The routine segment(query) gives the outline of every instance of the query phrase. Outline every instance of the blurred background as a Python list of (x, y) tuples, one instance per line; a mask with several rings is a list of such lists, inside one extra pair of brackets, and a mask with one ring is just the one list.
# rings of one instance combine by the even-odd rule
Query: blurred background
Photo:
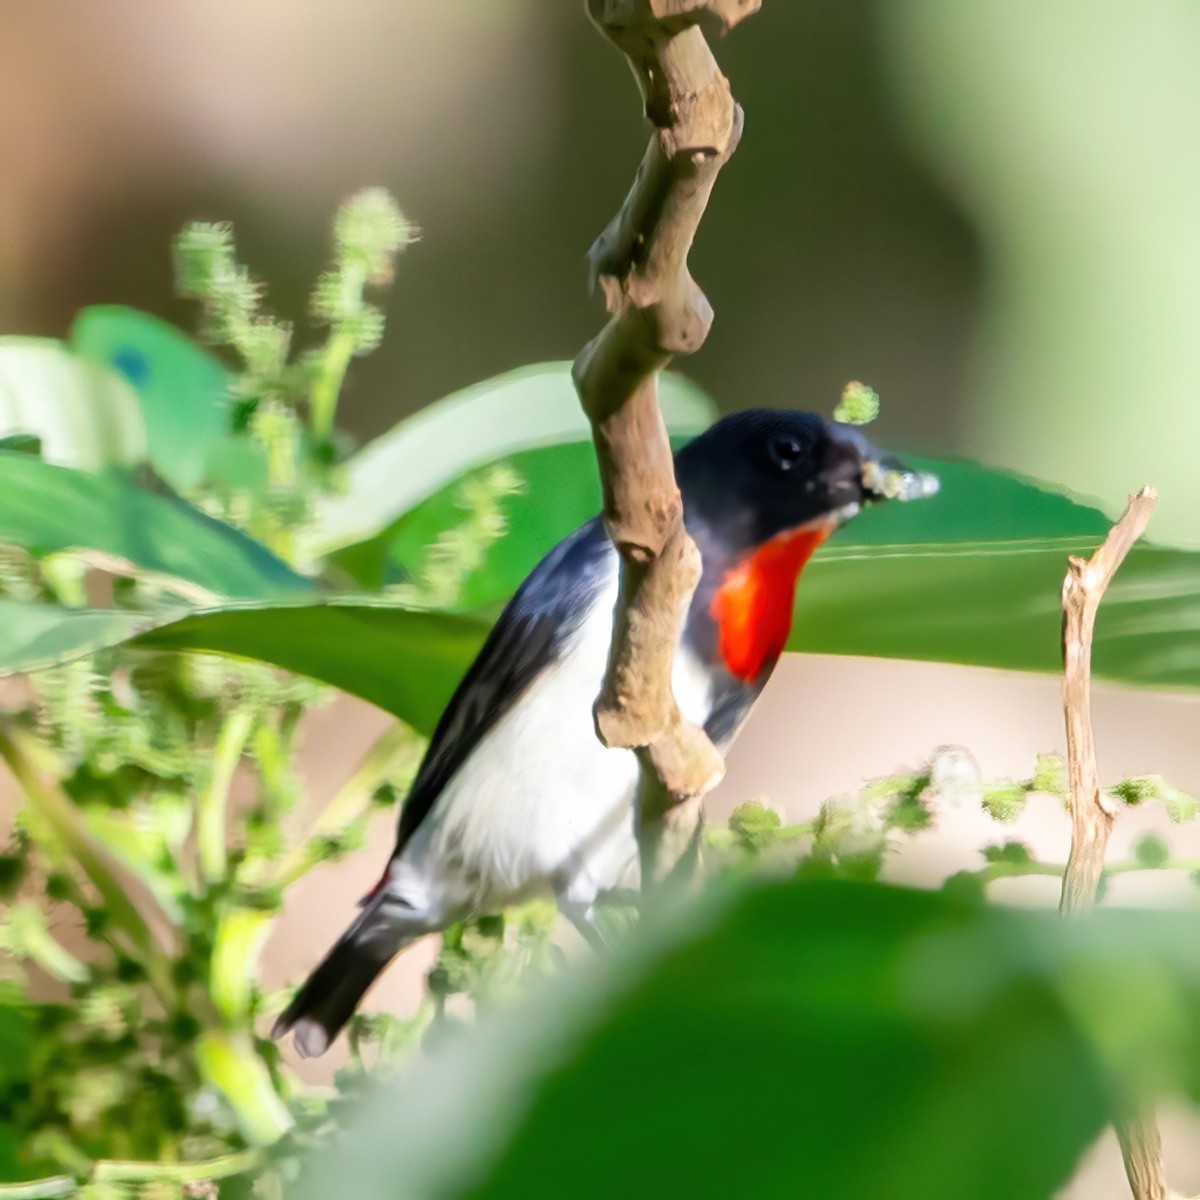
[[(863, 378), (884, 397), (880, 438), (934, 452), (961, 452), (1068, 484), (1113, 506), (1148, 478), (1165, 491), (1154, 536), (1196, 543), (1200, 482), (1192, 450), (1200, 433), (1200, 139), (1200, 10), (1189, 0), (1158, 0), (1147, 9), (1113, 0), (964, 5), (948, 0), (847, 1), (770, 3), (719, 49), (747, 117), (745, 140), (717, 189), (692, 261), (719, 314), (709, 343), (686, 368), (728, 409), (764, 402), (830, 408), (846, 379)], [(0, 57), (0, 141), (6, 153), (0, 200), (0, 328), (59, 335), (83, 303), (126, 302), (190, 326), (194, 315), (172, 295), (168, 242), (188, 218), (233, 219), (242, 256), (265, 281), (278, 313), (296, 319), (325, 252), (327, 221), (338, 200), (367, 183), (387, 185), (424, 231), (388, 297), (389, 339), (355, 371), (341, 417), (364, 437), (455, 388), (531, 360), (571, 357), (598, 324), (598, 302), (586, 294), (583, 253), (621, 198), (644, 145), (635, 92), (619, 59), (573, 4), (275, 0), (85, 6), (49, 0), (7, 5)]]
[[(961, 454), (1067, 485), (1116, 513), (1128, 492), (1149, 481), (1163, 492), (1151, 533), (1156, 540), (1200, 546), (1200, 124), (1200, 7), (1192, 0), (1073, 0), (817, 2), (773, 0), (717, 49), (748, 119), (741, 148), (721, 177), (690, 261), (718, 314), (709, 342), (685, 367), (727, 410), (759, 404), (831, 409), (845, 381), (859, 377), (882, 394), (879, 442), (936, 454)], [(573, 3), (384, 0), (110, 1), (103, 5), (6, 3), (0, 51), (0, 330), (60, 337), (83, 305), (124, 302), (193, 329), (196, 314), (172, 293), (169, 241), (188, 219), (233, 220), (241, 258), (269, 285), (270, 307), (297, 322), (326, 253), (328, 221), (339, 200), (368, 183), (389, 187), (423, 231), (386, 296), (389, 332), (380, 351), (353, 367), (339, 418), (363, 439), (456, 388), (529, 361), (570, 358), (600, 325), (600, 302), (587, 294), (583, 254), (620, 202), (646, 141), (634, 89), (622, 62)], [(823, 799), (955, 741), (969, 747), (987, 778), (1028, 775), (1036, 752), (1062, 748), (1056, 681), (963, 668), (793, 657), (775, 679), (714, 803), (723, 812), (750, 795), (766, 795), (796, 819), (811, 814)], [(1100, 689), (1096, 701), (1102, 775), (1158, 771), (1188, 791), (1200, 790), (1196, 700)], [(291, 905), (291, 931), (268, 957), (275, 981), (297, 978), (338, 928), (376, 863), (315, 871)], [(307, 781), (316, 804), (385, 720), (366, 706), (346, 701), (316, 715), (310, 733)], [(952, 823), (895, 869), (902, 878), (944, 877), (978, 843)], [(375, 996), (403, 1006), (428, 962), (418, 953), (406, 958)], [(1125, 1194), (1111, 1145), (1077, 1195)], [(1046, 808), (1026, 836), (1049, 855), (1068, 837), (1061, 813)], [(1189, 1135), (1176, 1129), (1172, 1153), (1183, 1181)]]

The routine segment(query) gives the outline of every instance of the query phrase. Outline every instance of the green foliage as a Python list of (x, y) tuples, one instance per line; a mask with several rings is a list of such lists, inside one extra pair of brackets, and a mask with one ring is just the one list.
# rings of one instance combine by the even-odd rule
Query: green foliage
[(366, 287), (390, 283), (397, 253), (415, 238), (416, 231), (399, 210), (390, 194), (378, 187), (361, 191), (341, 208), (334, 222), (334, 268), (319, 279), (312, 303), (313, 317), (330, 328), (328, 344), (309, 358), (311, 377), (309, 393), (311, 424), (314, 436), (323, 440), (331, 436), (341, 386), (351, 358), (375, 350), (383, 336), (384, 318), (381, 310), (363, 300)]
[[(86, 310), (69, 344), (0, 340), (0, 381), (17, 400), (0, 442), (0, 671), (29, 676), (16, 710), (0, 719), (0, 749), (26, 800), (0, 862), (0, 1181), (41, 1177), (39, 1195), (149, 1188), (164, 1197), (220, 1181), (242, 1195), (250, 1172), (268, 1193), (297, 1176), (296, 1152), (328, 1141), (386, 1073), (409, 1077), (413, 1047), (458, 1055), (463, 1013), (512, 1009), (535, 982), (562, 973), (553, 907), (542, 901), (448, 930), (420, 1011), (407, 1020), (363, 1013), (349, 1028), (354, 1055), (333, 1096), (302, 1087), (256, 1030), (286, 999), (260, 993), (255, 965), (289, 888), (315, 866), (361, 848), (370, 811), (403, 793), (438, 714), (487, 632), (488, 619), (539, 557), (599, 506), (593, 453), (565, 363), (529, 367), (452, 395), (357, 452), (333, 428), (350, 362), (377, 345), (384, 322), (368, 291), (385, 283), (413, 231), (384, 192), (353, 196), (335, 220), (331, 264), (315, 287), (310, 311), (324, 338), (294, 354), (292, 329), (270, 316), (226, 226), (189, 226), (175, 245), (181, 290), (199, 301), (207, 335), (230, 366), (155, 319), (119, 307)], [(704, 1030), (687, 1071), (752, 1056), (744, 1086), (765, 1097), (778, 1084), (766, 1046), (725, 1035), (788, 1021), (789, 1096), (818, 1145), (825, 1098), (805, 1089), (813, 1074), (830, 1081), (837, 1065), (818, 1036), (829, 996), (848, 997), (842, 1033), (863, 1051), (845, 1059), (844, 1079), (917, 1065), (877, 1110), (931, 1121), (948, 1095), (946, 1046), (962, 1048), (971, 1067), (956, 1085), (976, 1096), (992, 1060), (972, 1047), (976, 1016), (1001, 1055), (1029, 1056), (1018, 1029), (985, 1004), (939, 1049), (929, 1046), (945, 1014), (899, 1012), (894, 937), (936, 915), (993, 950), (991, 916), (968, 917), (991, 882), (1008, 875), (1062, 873), (1014, 841), (984, 850), (982, 866), (930, 901), (890, 900), (891, 893), (826, 890), (831, 879), (876, 882), (900, 840), (931, 828), (952, 791), (1011, 821), (1031, 791), (1066, 795), (1061, 761), (1041, 758), (1030, 781), (961, 785), (941, 752), (931, 763), (827, 802), (814, 821), (786, 827), (767, 801), (748, 802), (705, 836), (714, 871), (735, 880), (766, 871), (799, 878), (745, 920), (731, 890), (707, 911), (720, 969), (673, 975), (695, 934), (645, 929), (631, 904), (606, 905), (598, 919), (605, 942), (632, 942), (629, 1001), (596, 999), (616, 1028), (627, 1012), (656, 1025), (639, 989), (661, 969), (666, 990), (686, 984), (680, 1029)], [(943, 476), (937, 501), (871, 511), (816, 558), (801, 589), (794, 646), (1046, 668), (1056, 654), (1055, 599), (1065, 553), (1088, 548), (1106, 528), (1100, 513), (1033, 485), (971, 464), (922, 464)], [(1198, 686), (1186, 598), (1198, 559), (1179, 551), (1144, 550), (1124, 570), (1137, 584), (1100, 624), (1097, 667), (1123, 679)], [(324, 696), (320, 682), (366, 698), (404, 721), (383, 735), (307, 830), (296, 820), (304, 787), (293, 768), (298, 728)], [(1035, 987), (1027, 996), (1051, 1061), (1085, 1074), (1097, 1065), (1071, 1015), (1044, 1008)], [(660, 386), (663, 410), (676, 437), (703, 429), (715, 409), (694, 386), (668, 375)], [(746, 1104), (736, 1133), (768, 1195), (780, 1157), (760, 1151), (774, 1119)], [(1180, 820), (1196, 815), (1196, 801), (1148, 777), (1113, 789), (1130, 804), (1154, 798)], [(1099, 1118), (1082, 1074), (1057, 1092), (1075, 1131)], [(1011, 1178), (1031, 1187), (1061, 1169), (1066, 1141)], [(1193, 868), (1147, 840), (1125, 869)], [(879, 898), (880, 929), (865, 933), (858, 915), (838, 908), (849, 895)], [(882, 956), (856, 994), (831, 961), (836, 938), (842, 966)], [(932, 1189), (896, 1123), (888, 1153)], [(845, 419), (870, 419), (873, 392), (848, 395)], [(532, 1044), (577, 1020), (567, 1012), (531, 1028)], [(828, 902), (828, 930), (790, 925)], [(802, 965), (832, 990), (804, 991)], [(1013, 1137), (1023, 1119), (1010, 1112), (996, 1128)], [(966, 1150), (955, 1185), (971, 1193)], [(49, 979), (54, 1003), (29, 999)], [(582, 1048), (574, 1067), (601, 1070)], [(1162, 628), (1183, 631), (1163, 653)], [(741, 949), (722, 942), (733, 919)], [(62, 933), (82, 929), (85, 953)], [(863, 1174), (867, 1193), (889, 1189)]]
[[(396, 253), (414, 236), (387, 194), (371, 190), (350, 199), (335, 219), (332, 263), (315, 288), (311, 309), (325, 341), (294, 357), (291, 329), (263, 311), (261, 288), (237, 260), (228, 226), (189, 226), (175, 245), (181, 290), (201, 302), (207, 337), (234, 354), (233, 371), (154, 318), (119, 307), (87, 310), (72, 330), (71, 349), (49, 342), (0, 343), (0, 379), (16, 399), (0, 453), (0, 663), (29, 676), (28, 701), (0, 723), (0, 751), (26, 795), (11, 844), (0, 857), (0, 890), (9, 900), (1, 926), (0, 1021), (7, 1071), (0, 1079), (0, 1181), (42, 1176), (38, 1194), (64, 1194), (85, 1178), (90, 1192), (151, 1182), (164, 1192), (265, 1167), (258, 1147), (298, 1143), (327, 1127), (338, 1105), (299, 1086), (255, 1028), (282, 1000), (259, 993), (255, 965), (289, 888), (315, 866), (362, 847), (369, 810), (403, 793), (442, 704), (486, 634), (486, 622), (435, 611), (460, 605), (462, 587), (503, 533), (521, 478), (501, 462), (452, 485), (453, 516), (432, 536), (425, 560), (374, 585), (380, 596), (295, 604), (357, 581), (317, 549), (325, 505), (376, 514), (355, 527), (372, 539), (382, 534), (378, 490), (332, 425), (349, 362), (377, 345), (384, 321), (365, 293), (389, 281)], [(356, 1057), (342, 1083), (346, 1097), (366, 1086), (365, 1062), (396, 1063), (426, 1035), (455, 1025), (446, 1001), (482, 1007), (505, 999), (558, 962), (550, 937), (554, 908), (542, 903), (452, 930), (430, 979), (429, 1001), (411, 1022), (364, 1018), (351, 1029)], [(378, 461), (408, 487), (445, 482), (517, 445), (587, 437), (573, 400), (567, 422), (558, 411), (571, 386), (565, 365), (525, 373), (540, 401), (523, 408), (518, 379), (455, 398), (387, 436)], [(303, 788), (293, 769), (297, 728), (325, 694), (314, 684), (245, 660), (284, 661), (297, 649), (299, 676), (356, 674), (357, 688), (407, 720), (382, 736), (307, 832), (293, 816)], [(679, 380), (665, 386), (667, 416), (691, 432), (711, 419), (711, 403)], [(63, 1003), (30, 1002), (26, 989), (48, 975)], [(60, 939), (63, 927), (83, 930), (88, 952), (78, 954)], [(234, 780), (251, 801), (230, 809)]]
[(994, 819), (1001, 822), (1013, 822), (1023, 813), (1028, 796), (1033, 792), (1057, 796), (1065, 802), (1067, 798), (1067, 788), (1065, 764), (1060, 756), (1052, 754), (1043, 754), (1038, 756), (1033, 777), (1023, 781), (1003, 781), (982, 784), (981, 797), (984, 809)]
[[(344, 465), (345, 491), (321, 498), (305, 539), (309, 554), (343, 553), (336, 560), (359, 564), (354, 576), (371, 587), (387, 564), (411, 571), (426, 555), (430, 543), (455, 521), (463, 477), (474, 470), (485, 472), (500, 460), (528, 483), (528, 452), (540, 447), (558, 470), (553, 482), (562, 488), (545, 494), (538, 480), (536, 501), (507, 505), (510, 532), (523, 539), (518, 550), (488, 556), (478, 569), (482, 571), (497, 557), (525, 564), (516, 582), (550, 546), (596, 512), (599, 493), (589, 427), (579, 405), (567, 361), (521, 367), (437, 401), (351, 455)], [(659, 401), (667, 426), (676, 437), (695, 435), (712, 423), (717, 409), (700, 388), (669, 372), (659, 379)], [(420, 523), (413, 554), (400, 553), (392, 544), (414, 525)]]
[(94, 474), (58, 467), (28, 455), (0, 452), (0, 475), (5, 483), (0, 495), (0, 539), (39, 558), (80, 549), (113, 573), (156, 577), (162, 590), (179, 598), (211, 603), (224, 599), (312, 596), (312, 580), (304, 579), (264, 546), (231, 527), (207, 516), (175, 495), (157, 495), (140, 487), (131, 479), (114, 473)]
[(1109, 795), (1129, 807), (1136, 807), (1149, 800), (1162, 803), (1173, 821), (1180, 822), (1192, 819), (1200, 812), (1200, 801), (1175, 788), (1157, 775), (1126, 778), (1109, 790)]
[[(380, 789), (406, 787), (422, 742), (404, 729), (384, 736), (308, 835), (294, 831), (289, 815), (302, 791), (292, 767), (299, 719), (323, 697), (317, 686), (251, 663), (153, 650), (132, 658), (90, 657), (32, 677), (28, 706), (0, 725), (0, 750), (27, 798), (3, 872), (6, 889), (27, 898), (9, 906), (0, 930), (9, 989), (0, 1005), (0, 1027), (17, 1042), (0, 1094), (7, 1139), (0, 1147), (4, 1179), (56, 1172), (92, 1179), (91, 1188), (142, 1178), (181, 1185), (247, 1168), (242, 1149), (276, 1142), (294, 1124), (298, 1089), (253, 1030), (264, 1001), (255, 984), (257, 958), (287, 889), (310, 868), (361, 845), (363, 822)], [(121, 629), (121, 638), (174, 621), (191, 607), (231, 598), (313, 595), (314, 584), (277, 555), (291, 555), (290, 524), (307, 513), (307, 494), (337, 487), (337, 465), (303, 426), (297, 380), (322, 371), (327, 388), (335, 350), (317, 349), (298, 367), (286, 362), (290, 332), (259, 312), (257, 288), (233, 258), (231, 234), (221, 227), (195, 227), (177, 246), (182, 288), (203, 301), (210, 333), (238, 351), (242, 369), (232, 377), (174, 332), (127, 310), (96, 310), (76, 324), (77, 353), (24, 345), (0, 354), (0, 371), (29, 363), (66, 380), (68, 367), (145, 406), (153, 465), (196, 502), (263, 536), (270, 548), (158, 486), (152, 473), (70, 471), (32, 454), (0, 453), (0, 536), (6, 544), (0, 570), (5, 658), (20, 669), (63, 659), (63, 629), (83, 634), (77, 649), (90, 650), (99, 630)], [(346, 273), (379, 282), (396, 247), (376, 196), (353, 200), (338, 220), (334, 269), (323, 278), (316, 307), (358, 354), (374, 339), (351, 329), (352, 287), (334, 313), (328, 291)], [(29, 966), (57, 981), (69, 1004), (32, 1004), (22, 998)], [(107, 577), (115, 608), (80, 612), (90, 578)], [(65, 922), (82, 925), (90, 944), (84, 958), (66, 950), (55, 930)], [(234, 774), (242, 776), (253, 798), (232, 830), (227, 825)], [(62, 447), (58, 429), (42, 421), (34, 449)], [(200, 1174), (156, 1170), (171, 1160), (202, 1160)], [(178, 410), (168, 414), (167, 391), (176, 387)], [(495, 516), (475, 538), (500, 532)], [(250, 467), (228, 474), (231, 460)]]
[(777, 811), (759, 802), (748, 802), (741, 805), (731, 814), (728, 824), (729, 830), (747, 850), (756, 851), (768, 846), (777, 839), (782, 829), (782, 819)]
[[(836, 881), (803, 880), (707, 892), (699, 912), (646, 932), (603, 964), (585, 964), (514, 1008), (487, 1021), (368, 1101), (349, 1135), (305, 1168), (303, 1196), (325, 1196), (349, 1177), (362, 1200), (394, 1195), (401, 1179), (405, 1196), (560, 1197), (566, 1179), (575, 1198), (606, 1197), (632, 1188), (640, 1195), (886, 1198), (979, 1197), (983, 1200), (1031, 1200), (1056, 1193), (1111, 1115), (1114, 1096), (1200, 1095), (1200, 949), (1192, 917), (1113, 912), (1065, 923), (1054, 914), (995, 909), (963, 898)], [(620, 1113), (619, 1149), (613, 1141), (613, 1113)]]
[(1021, 785), (1009, 783), (987, 786), (983, 791), (983, 805), (988, 814), (998, 821), (1007, 822), (1015, 820), (1023, 811), (1028, 793), (1027, 789)]
[(993, 864), (1006, 864), (1018, 867), (1026, 866), (1034, 861), (1033, 856), (1028, 846), (1023, 843), (1009, 840), (1001, 845), (987, 846), (982, 852), (986, 862)]
[[(942, 493), (917, 505), (881, 505), (835, 536), (806, 569), (789, 649), (934, 659), (1036, 670), (1058, 669), (1059, 617), (1054, 598), (1060, 590), (1064, 554), (1089, 551), (1106, 530), (1102, 514), (1030, 484), (974, 465), (918, 462), (942, 477)], [(550, 544), (596, 510), (598, 495), (590, 446), (576, 443), (514, 454), (510, 460), (523, 488), (499, 499), (509, 534), (475, 553), (456, 575), (460, 616), (444, 615), (448, 646), (454, 656), (481, 631), (474, 610), (493, 613)], [(1135, 548), (1110, 589), (1110, 605), (1101, 617), (1095, 643), (1096, 673), (1123, 682), (1195, 689), (1198, 633), (1187, 614), (1188, 588), (1200, 585), (1200, 554), (1151, 547)], [(398, 662), (391, 662), (392, 685), (362, 667), (361, 658), (383, 663), (389, 649), (363, 642), (355, 659), (334, 660), (322, 650), (325, 633), (335, 637), (348, 606), (320, 601), (302, 618), (274, 605), (228, 609), (228, 622), (244, 632), (235, 651), (305, 673), (402, 714), (405, 698), (386, 694), (413, 686)], [(357, 576), (363, 586), (430, 575), (429, 546), (445, 530), (461, 524), (463, 496), (481, 478), (470, 473), (465, 481), (419, 505), (389, 531), (390, 545), (360, 546), (357, 560), (334, 555), (329, 574)], [(144, 626), (73, 616), (63, 635), (52, 639), (59, 659), (133, 639)], [(463, 663), (456, 658), (431, 680), (428, 706), (439, 711)], [(302, 622), (312, 639), (283, 647), (272, 631), (286, 621)], [(205, 617), (186, 622), (202, 649)], [(27, 667), (22, 658), (0, 661), (0, 670)], [(895, 522), (910, 517), (903, 540)], [(1176, 797), (1181, 812), (1192, 803), (1181, 793)], [(1062, 780), (1045, 780), (1046, 787), (1060, 791)], [(112, 640), (95, 640), (102, 629)]]

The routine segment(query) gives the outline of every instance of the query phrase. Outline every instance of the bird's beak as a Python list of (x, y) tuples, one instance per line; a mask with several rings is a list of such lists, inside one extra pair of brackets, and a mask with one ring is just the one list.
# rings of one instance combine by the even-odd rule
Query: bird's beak
[(931, 496), (939, 490), (939, 480), (935, 475), (910, 469), (893, 456), (880, 451), (866, 438), (859, 427), (831, 422), (831, 435), (841, 460), (839, 473), (848, 485), (851, 473), (861, 502), (873, 502), (889, 499), (907, 501)]
[(904, 501), (918, 499), (933, 495), (939, 490), (940, 484), (938, 477), (930, 473), (913, 471), (891, 456), (885, 455), (876, 460), (868, 460), (863, 463), (862, 478), (865, 496), (868, 500), (896, 499)]

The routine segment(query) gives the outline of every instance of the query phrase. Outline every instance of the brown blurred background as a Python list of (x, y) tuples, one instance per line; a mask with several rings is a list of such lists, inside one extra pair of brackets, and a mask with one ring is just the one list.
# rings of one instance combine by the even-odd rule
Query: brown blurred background
[[(865, 379), (884, 397), (878, 437), (887, 445), (970, 455), (1083, 489), (1113, 512), (1130, 489), (1152, 480), (1165, 494), (1152, 531), (1161, 540), (1198, 544), (1200, 500), (1200, 147), (1200, 7), (1191, 0), (1034, 2), (772, 0), (718, 49), (748, 119), (742, 147), (720, 180), (691, 261), (718, 314), (708, 345), (686, 368), (727, 409), (762, 403), (830, 408), (846, 379)], [(268, 285), (271, 307), (298, 322), (326, 249), (327, 222), (339, 199), (367, 183), (387, 185), (423, 230), (386, 301), (390, 330), (381, 351), (354, 367), (341, 417), (363, 438), (457, 387), (532, 360), (571, 357), (599, 324), (599, 303), (585, 292), (584, 251), (621, 199), (645, 143), (633, 86), (617, 56), (589, 26), (578, 3), (381, 0), (174, 0), (0, 2), (0, 332), (61, 335), (86, 303), (132, 303), (190, 328), (194, 314), (171, 294), (169, 240), (189, 218), (232, 219), (242, 257)], [(971, 748), (985, 777), (1028, 775), (1036, 752), (1062, 748), (1056, 681), (929, 665), (790, 658), (734, 755), (715, 810), (763, 793), (797, 819), (812, 814), (821, 800), (955, 742)], [(1185, 790), (1200, 791), (1197, 701), (1101, 689), (1096, 702), (1102, 774), (1160, 771)], [(374, 849), (305, 881), (268, 956), (269, 983), (299, 977), (340, 927), (386, 849), (385, 821)], [(344, 701), (313, 718), (305, 767), (314, 805), (346, 776), (383, 717)], [(933, 880), (971, 862), (997, 831), (950, 812), (893, 865), (896, 878)], [(1035, 805), (1017, 831), (1049, 858), (1065, 854), (1067, 825), (1053, 805)], [(1106, 1144), (1072, 1196), (1125, 1195), (1114, 1147)], [(374, 997), (379, 1004), (410, 1005), (424, 961), (417, 950), (394, 969)], [(1200, 1190), (1194, 1138), (1183, 1123), (1168, 1130), (1176, 1183)], [(1113, 899), (1152, 899), (1153, 882), (1126, 876)], [(1154, 816), (1123, 822), (1117, 852)], [(1193, 831), (1164, 831), (1182, 853)], [(1035, 883), (1012, 899), (1049, 899)]]
[[(275, 309), (298, 321), (327, 247), (327, 222), (340, 197), (369, 182), (389, 186), (425, 235), (405, 257), (387, 305), (391, 328), (382, 350), (356, 368), (343, 416), (364, 437), (459, 386), (526, 362), (571, 356), (595, 329), (600, 305), (586, 293), (584, 252), (620, 201), (645, 144), (635, 91), (624, 65), (574, 3), (350, 0), (333, 5), (289, 0), (151, 5), (131, 0), (90, 7), (49, 1), (7, 7), (0, 73), (0, 138), (7, 162), (0, 194), (0, 321), (9, 332), (60, 333), (80, 305), (100, 301), (131, 303), (190, 326), (194, 313), (171, 295), (170, 237), (190, 218), (233, 219), (242, 256), (268, 284)], [(747, 116), (747, 132), (734, 164), (722, 177), (695, 251), (694, 268), (719, 310), (711, 341), (688, 368), (727, 408), (762, 403), (832, 405), (846, 379), (861, 376), (884, 394), (887, 433), (939, 451), (958, 445), (965, 347), (979, 293), (980, 253), (968, 224), (906, 143), (882, 81), (869, 5), (853, 0), (845, 5), (771, 4), (719, 49)]]

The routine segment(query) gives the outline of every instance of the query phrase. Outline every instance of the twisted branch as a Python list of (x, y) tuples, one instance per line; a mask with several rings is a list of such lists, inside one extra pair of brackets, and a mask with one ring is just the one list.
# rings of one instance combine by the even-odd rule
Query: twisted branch
[(607, 675), (594, 709), (598, 736), (606, 746), (636, 749), (640, 761), (639, 833), (644, 881), (653, 880), (673, 823), (693, 842), (700, 798), (722, 778), (725, 764), (703, 731), (683, 720), (670, 687), (674, 654), (701, 570), (700, 555), (685, 529), (669, 442), (657, 401), (657, 375), (676, 354), (691, 353), (705, 341), (713, 311), (687, 270), (687, 255), (718, 172), (738, 145), (743, 118), (706, 42), (705, 28), (723, 33), (759, 7), (760, 0), (588, 0), (591, 20), (627, 56), (654, 131), (624, 204), (588, 252), (592, 283), (602, 289), (611, 318), (575, 360), (572, 376), (592, 429), (603, 490), (603, 520), (621, 559), (621, 585)]
[[(1059, 910), (1065, 915), (1093, 908), (1097, 901), (1108, 842), (1116, 812), (1105, 804), (1100, 788), (1091, 715), (1091, 651), (1096, 616), (1109, 582), (1147, 526), (1158, 497), (1154, 489), (1145, 488), (1130, 499), (1125, 512), (1089, 561), (1071, 556), (1063, 587), (1063, 701), (1067, 737), (1069, 793), (1072, 828), (1071, 849), (1063, 879)], [(1160, 1134), (1151, 1113), (1132, 1109), (1117, 1119), (1115, 1126), (1134, 1200), (1168, 1200)]]

